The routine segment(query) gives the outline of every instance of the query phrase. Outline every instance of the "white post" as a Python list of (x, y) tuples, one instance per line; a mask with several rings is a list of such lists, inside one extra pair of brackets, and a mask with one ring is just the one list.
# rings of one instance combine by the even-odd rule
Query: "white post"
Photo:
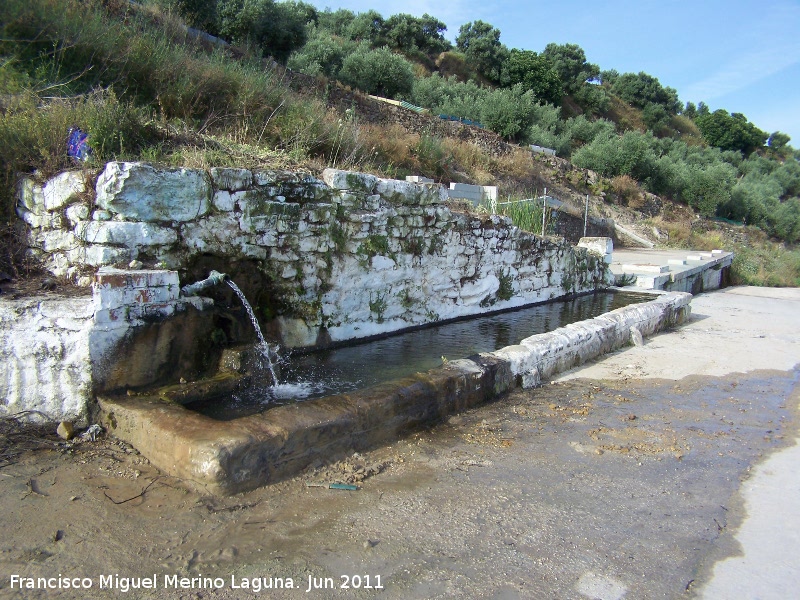
[(542, 228), (541, 235), (544, 236), (545, 234), (546, 219), (547, 197), (547, 189), (545, 186), (544, 190), (543, 201), (543, 209)]
[(586, 198), (585, 213), (583, 237), (586, 237), (587, 233), (588, 214), (589, 204), (589, 196), (587, 193)]

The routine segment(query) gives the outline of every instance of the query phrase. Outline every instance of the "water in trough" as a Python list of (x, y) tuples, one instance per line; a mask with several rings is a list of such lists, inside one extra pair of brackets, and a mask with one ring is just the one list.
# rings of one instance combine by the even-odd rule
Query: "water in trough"
[(439, 366), (445, 360), (453, 360), (519, 343), (523, 339), (535, 334), (547, 332), (577, 321), (588, 319), (627, 305), (652, 300), (651, 295), (622, 292), (602, 292), (568, 300), (553, 302), (487, 316), (475, 317), (327, 350), (285, 355), (280, 358), (280, 375), (274, 379), (274, 371), (267, 370), (262, 376), (253, 377), (250, 384), (228, 398), (216, 398), (191, 403), (186, 407), (219, 420), (227, 420), (260, 412), (272, 406), (331, 395), (371, 386)]

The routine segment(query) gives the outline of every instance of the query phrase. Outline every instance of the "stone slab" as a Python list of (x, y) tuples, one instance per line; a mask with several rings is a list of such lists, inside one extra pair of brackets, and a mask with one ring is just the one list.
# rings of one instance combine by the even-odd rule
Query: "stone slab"
[[(718, 250), (710, 253), (704, 252), (693, 253), (678, 249), (616, 249), (610, 268), (619, 282), (625, 276), (633, 275), (635, 279), (635, 286), (639, 288), (694, 292), (715, 289), (724, 285), (726, 280), (724, 274), (733, 261), (734, 253)], [(642, 264), (652, 264), (667, 268), (667, 272), (649, 274), (633, 267)]]
[(624, 271), (632, 273), (665, 273), (669, 271), (669, 266), (665, 265), (651, 264), (623, 264), (622, 267)]
[(144, 163), (110, 162), (99, 176), (96, 185), (96, 202), (99, 207), (132, 221), (159, 222), (184, 222), (199, 218), (208, 212), (211, 205), (212, 185), (209, 177), (203, 170), (182, 168), (176, 169), (156, 168)]

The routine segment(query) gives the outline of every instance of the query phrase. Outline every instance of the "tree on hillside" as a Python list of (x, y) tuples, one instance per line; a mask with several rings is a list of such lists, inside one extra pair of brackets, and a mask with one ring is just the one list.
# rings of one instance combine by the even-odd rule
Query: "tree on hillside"
[(746, 155), (763, 146), (767, 140), (768, 134), (749, 122), (742, 113), (729, 113), (723, 109), (718, 109), (712, 113), (698, 114), (695, 121), (707, 142), (711, 145), (726, 150), (737, 150), (742, 152)]
[(642, 119), (649, 130), (650, 130), (657, 134), (666, 128), (669, 124), (669, 118), (670, 116), (666, 108), (660, 104), (652, 103), (647, 105), (646, 105), (642, 111)]
[(355, 49), (355, 43), (337, 36), (332, 35), (330, 31), (317, 27), (309, 26), (309, 39), (303, 47), (292, 53), (287, 62), (287, 66), (294, 70), (311, 75), (324, 75), (331, 78), (336, 78), (345, 57)]
[(428, 55), (436, 55), (451, 48), (451, 45), (443, 35), (447, 28), (444, 23), (426, 13), (420, 18), (407, 14), (399, 14), (391, 16), (384, 24), (384, 36), (389, 46), (400, 51), (407, 52), (420, 51)]
[(294, 15), (305, 23), (308, 24), (317, 24), (319, 14), (316, 7), (301, 0), (283, 0), (281, 3), (288, 12)]
[(217, 0), (176, 0), (175, 7), (178, 12), (188, 25), (214, 35), (218, 34)]
[(508, 59), (508, 50), (500, 42), (500, 30), (485, 22), (478, 20), (474, 22), (469, 22), (461, 26), (456, 41), (457, 48), (465, 54), (467, 58), (475, 67), (478, 72), (487, 79), (495, 83), (500, 81), (503, 63)]
[(772, 151), (778, 155), (783, 157), (788, 156), (789, 148), (788, 144), (791, 139), (790, 136), (779, 131), (774, 131), (769, 137), (767, 144)]
[(620, 175), (628, 175), (641, 182), (646, 181), (653, 173), (657, 159), (656, 151), (657, 141), (650, 132), (628, 131), (621, 135), (616, 135), (613, 131), (607, 130), (604, 134), (596, 136), (590, 143), (583, 146), (573, 153), (571, 160), (577, 166), (594, 170), (607, 177), (614, 177)]
[(481, 111), (481, 121), (483, 125), (507, 139), (517, 140), (532, 124), (537, 100), (532, 91), (524, 89), (520, 83), (510, 88), (494, 90), (485, 97)]
[[(800, 163), (796, 160), (787, 160), (775, 169), (772, 175), (780, 184), (783, 191), (782, 198), (796, 197), (800, 195)], [(797, 217), (800, 218), (800, 213)]]
[(362, 43), (355, 51), (344, 59), (339, 74), (339, 79), (344, 83), (358, 88), (366, 93), (393, 98), (410, 94), (414, 83), (414, 73), (411, 63), (386, 47), (375, 49), (370, 49), (368, 43)]
[(599, 80), (604, 84), (613, 85), (620, 76), (620, 73), (616, 69), (602, 70), (599, 76)]
[(605, 88), (601, 85), (593, 83), (586, 82), (577, 89), (573, 96), (574, 100), (584, 111), (590, 114), (596, 114), (604, 111), (608, 109), (610, 98)]
[(643, 109), (652, 104), (663, 106), (665, 110), (671, 114), (676, 114), (680, 108), (680, 104), (676, 90), (669, 87), (663, 87), (657, 78), (643, 72), (637, 74), (631, 73), (621, 74), (614, 82), (612, 86), (612, 92), (633, 106)]
[(736, 173), (733, 167), (724, 162), (718, 162), (705, 167), (690, 167), (686, 187), (683, 191), (683, 198), (690, 207), (697, 209), (703, 216), (712, 216), (716, 214), (717, 208), (729, 202), (731, 198), (731, 193), (735, 180)]
[(376, 10), (370, 10), (363, 13), (356, 14), (354, 18), (345, 31), (345, 36), (354, 41), (366, 41), (375, 46), (383, 46), (386, 42), (383, 36), (385, 24), (383, 17)]
[(219, 34), (225, 39), (234, 43), (250, 43), (260, 48), (266, 53), (281, 61), (285, 61), (293, 50), (301, 47), (306, 41), (306, 11), (299, 10), (301, 3), (277, 3), (272, 0), (220, 0), (218, 4)]
[(508, 58), (503, 65), (501, 81), (505, 87), (510, 87), (520, 83), (525, 90), (531, 90), (537, 99), (553, 104), (559, 104), (562, 96), (562, 83), (557, 71), (548, 59), (532, 51), (512, 49)]
[(317, 14), (317, 23), (319, 27), (328, 31), (334, 35), (345, 37), (348, 29), (351, 24), (355, 19), (355, 13), (347, 9), (338, 9), (334, 11), (327, 9)]
[(576, 44), (561, 44), (549, 43), (542, 54), (552, 63), (559, 74), (563, 84), (564, 93), (574, 95), (587, 81), (595, 81), (599, 78), (600, 70), (598, 66), (587, 62), (584, 50)]

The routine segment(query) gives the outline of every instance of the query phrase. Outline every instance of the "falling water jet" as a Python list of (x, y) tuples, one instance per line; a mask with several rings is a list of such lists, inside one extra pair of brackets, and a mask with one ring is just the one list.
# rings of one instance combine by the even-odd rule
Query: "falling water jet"
[(273, 385), (278, 385), (279, 381), (270, 355), (271, 350), (269, 345), (262, 333), (259, 324), (252, 308), (241, 290), (230, 278), (224, 279), (240, 299), (247, 312), (259, 339), (259, 349), (264, 360), (262, 364), (268, 369), (271, 376)]
[(230, 278), (227, 274), (212, 270), (207, 278), (181, 288), (180, 296), (193, 296), (206, 289), (225, 282), (230, 286), (239, 298), (246, 310), (255, 330), (259, 340), (259, 350), (263, 359), (262, 366), (267, 368), (271, 376), (273, 386), (277, 386), (279, 382), (270, 354), (271, 349), (260, 328), (258, 321), (250, 304), (241, 290)]

